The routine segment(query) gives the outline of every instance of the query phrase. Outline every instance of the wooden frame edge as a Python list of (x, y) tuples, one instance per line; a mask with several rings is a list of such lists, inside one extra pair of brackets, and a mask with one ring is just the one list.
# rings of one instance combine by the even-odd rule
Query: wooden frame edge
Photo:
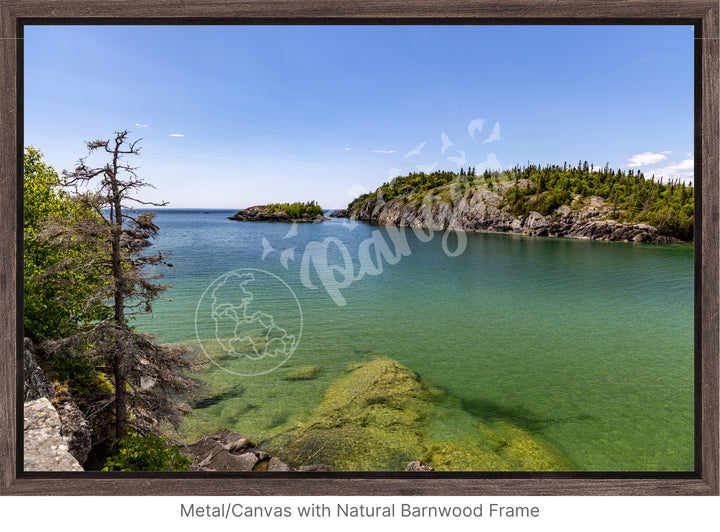
[[(719, 439), (718, 409), (720, 334), (720, 208), (719, 99), (718, 3), (708, 0), (671, 1), (663, 0), (612, 0), (600, 3), (569, 1), (538, 1), (406, 0), (397, 2), (377, 1), (357, 4), (331, 1), (295, 2), (291, 0), (249, 1), (218, 0), (207, 6), (187, 0), (160, 2), (149, 0), (104, 2), (100, 0), (68, 0), (54, 3), (47, 0), (0, 0), (0, 226), (7, 237), (0, 239), (0, 298), (4, 311), (0, 315), (0, 382), (16, 389), (16, 394), (0, 394), (0, 493), (10, 495), (147, 495), (231, 495), (242, 494), (276, 495), (718, 495)], [(703, 442), (696, 477), (638, 478), (567, 477), (554, 475), (483, 479), (414, 477), (403, 478), (300, 476), (296, 478), (156, 477), (149, 475), (98, 477), (89, 473), (18, 476), (16, 457), (18, 392), (17, 388), (21, 325), (14, 311), (22, 300), (15, 272), (23, 265), (17, 237), (20, 221), (19, 173), (22, 148), (18, 84), (18, 32), (23, 21), (42, 20), (58, 23), (98, 23), (129, 21), (151, 23), (210, 22), (315, 22), (407, 22), (544, 23), (548, 22), (647, 23), (694, 23), (701, 34), (696, 45), (696, 168), (702, 175), (700, 241), (703, 251), (696, 265), (696, 309), (701, 315), (696, 321), (696, 347), (700, 348), (699, 366), (701, 370), (696, 380), (698, 432)]]

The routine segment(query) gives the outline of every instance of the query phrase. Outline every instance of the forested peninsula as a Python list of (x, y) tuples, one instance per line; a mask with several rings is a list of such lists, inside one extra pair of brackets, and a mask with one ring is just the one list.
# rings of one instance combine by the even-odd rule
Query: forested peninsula
[(473, 168), (461, 169), (459, 173), (444, 171), (429, 173), (420, 172), (398, 177), (380, 186), (376, 191), (362, 195), (352, 201), (344, 214), (349, 218), (378, 224), (443, 229), (599, 240), (663, 243), (691, 242), (693, 237), (694, 211), (694, 188), (679, 181), (662, 183), (639, 172), (599, 168), (580, 162), (577, 166), (539, 165), (517, 166), (506, 172), (490, 171), (477, 175)]
[(240, 221), (267, 221), (290, 222), (317, 222), (325, 219), (322, 207), (314, 201), (304, 203), (300, 202), (290, 203), (274, 203), (250, 207), (239, 211), (228, 219)]

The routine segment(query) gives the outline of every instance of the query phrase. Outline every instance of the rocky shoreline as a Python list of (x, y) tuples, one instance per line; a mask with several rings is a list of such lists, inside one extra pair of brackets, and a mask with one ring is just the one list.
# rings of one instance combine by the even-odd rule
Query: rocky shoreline
[[(25, 471), (57, 472), (62, 471), (82, 472), (92, 446), (92, 431), (89, 421), (68, 395), (49, 381), (41, 367), (37, 364), (34, 346), (31, 340), (26, 338), (24, 345), (24, 410), (23, 467)], [(205, 472), (209, 471), (264, 472), (329, 472), (327, 465), (309, 462), (292, 467), (282, 460), (261, 449), (241, 434), (225, 429), (220, 430), (191, 444), (179, 445), (179, 451), (193, 460), (188, 471)], [(406, 465), (406, 471), (434, 471), (432, 467), (420, 461), (412, 461)]]
[(258, 448), (245, 437), (238, 433), (222, 429), (216, 433), (188, 445), (180, 446), (180, 451), (194, 459), (188, 471), (276, 471), (283, 472), (298, 471), (302, 472), (315, 471), (329, 471), (323, 464), (312, 464), (294, 469), (281, 460)]
[(268, 205), (257, 205), (241, 210), (234, 215), (229, 217), (230, 220), (243, 221), (259, 221), (282, 222), (318, 222), (329, 219), (322, 215), (316, 216), (305, 214), (299, 217), (292, 217), (283, 211), (268, 212)]
[[(223, 429), (216, 433), (191, 444), (180, 446), (180, 451), (193, 459), (188, 471), (203, 471), (283, 472), (329, 472), (328, 467), (322, 464), (314, 464), (304, 465), (293, 468), (278, 458), (271, 455), (267, 452), (257, 448), (245, 437), (238, 433)], [(434, 471), (432, 467), (420, 461), (412, 461), (407, 464), (405, 471), (417, 471), (421, 472)]]
[(458, 230), (465, 231), (608, 241), (658, 243), (663, 244), (683, 242), (678, 238), (663, 234), (655, 228), (646, 224), (620, 222), (610, 219), (613, 208), (603, 198), (596, 196), (576, 199), (571, 206), (565, 205), (559, 207), (548, 216), (532, 210), (527, 217), (517, 217), (509, 212), (503, 195), (510, 183), (498, 184), (494, 191), (484, 188), (475, 188), (459, 198), (452, 198), (447, 186), (437, 190), (436, 194), (427, 196), (420, 202), (406, 196), (396, 197), (386, 202), (376, 199), (368, 199), (348, 210), (347, 218), (376, 224), (442, 230)]

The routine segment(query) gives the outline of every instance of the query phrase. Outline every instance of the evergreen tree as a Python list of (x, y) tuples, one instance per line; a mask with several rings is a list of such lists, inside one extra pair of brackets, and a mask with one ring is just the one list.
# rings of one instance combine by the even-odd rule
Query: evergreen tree
[[(167, 253), (160, 251), (150, 254), (142, 253), (159, 229), (153, 222), (154, 212), (139, 212), (128, 204), (160, 206), (165, 204), (140, 200), (135, 194), (139, 189), (149, 186), (137, 176), (136, 169), (125, 162), (125, 157), (139, 154), (138, 141), (129, 141), (127, 130), (115, 134), (114, 139), (87, 142), (89, 153), (104, 153), (110, 161), (100, 167), (91, 167), (86, 164), (87, 157), (80, 159), (74, 171), (64, 173), (66, 185), (76, 187), (75, 201), (95, 216), (69, 220), (59, 217), (51, 217), (40, 234), (46, 241), (63, 249), (81, 242), (95, 252), (78, 260), (70, 256), (62, 266), (77, 271), (93, 270), (107, 273), (107, 282), (102, 289), (85, 300), (86, 305), (104, 304), (109, 309), (108, 316), (84, 327), (71, 337), (47, 343), (46, 350), (56, 354), (68, 348), (83, 352), (100, 367), (105, 367), (113, 385), (114, 405), (114, 435), (119, 440), (126, 436), (127, 411), (132, 413), (131, 423), (136, 431), (145, 432), (152, 430), (153, 416), (178, 424), (180, 413), (172, 398), (172, 394), (187, 390), (193, 383), (181, 373), (192, 366), (186, 346), (157, 345), (150, 336), (140, 333), (128, 324), (128, 316), (136, 312), (151, 312), (151, 304), (167, 286), (153, 282), (159, 276), (148, 273), (148, 268), (166, 264)], [(94, 186), (94, 192), (78, 192)]]

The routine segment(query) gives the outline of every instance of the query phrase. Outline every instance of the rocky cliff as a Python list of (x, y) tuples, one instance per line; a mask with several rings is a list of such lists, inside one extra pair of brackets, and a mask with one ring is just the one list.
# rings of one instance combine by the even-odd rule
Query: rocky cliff
[(84, 470), (81, 466), (87, 459), (92, 444), (91, 437), (91, 424), (67, 393), (59, 393), (55, 386), (47, 379), (41, 367), (37, 365), (34, 346), (31, 340), (26, 337), (24, 344), (24, 454), (25, 471), (69, 471)]
[(42, 397), (24, 404), (24, 451), (23, 458), (25, 471), (84, 471), (78, 460), (69, 451), (68, 443), (61, 435), (61, 422), (58, 413), (47, 398)]
[[(472, 188), (461, 196), (452, 194), (451, 187), (441, 187), (426, 194), (422, 199), (406, 196), (396, 197), (386, 202), (382, 201), (379, 193), (363, 201), (352, 204), (348, 211), (348, 218), (384, 225), (395, 225), (407, 227), (419, 227), (441, 230), (449, 229), (466, 231), (600, 240), (611, 241), (665, 243), (676, 243), (682, 240), (664, 234), (648, 224), (624, 223), (610, 219), (613, 208), (597, 195), (583, 198), (576, 197), (572, 204), (560, 206), (547, 216), (533, 210), (525, 217), (518, 217), (510, 213), (504, 195), (509, 187), (509, 183), (497, 185), (494, 190), (483, 187)], [(518, 186), (529, 186), (528, 182)]]

